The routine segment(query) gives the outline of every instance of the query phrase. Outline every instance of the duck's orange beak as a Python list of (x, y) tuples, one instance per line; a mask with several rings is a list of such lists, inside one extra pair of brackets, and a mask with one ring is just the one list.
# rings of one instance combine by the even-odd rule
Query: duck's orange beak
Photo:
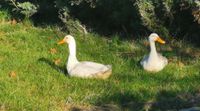
[(65, 43), (64, 39), (60, 41), (56, 44), (60, 45)]
[(158, 42), (162, 44), (166, 44), (164, 43), (166, 42), (159, 37), (155, 40)]

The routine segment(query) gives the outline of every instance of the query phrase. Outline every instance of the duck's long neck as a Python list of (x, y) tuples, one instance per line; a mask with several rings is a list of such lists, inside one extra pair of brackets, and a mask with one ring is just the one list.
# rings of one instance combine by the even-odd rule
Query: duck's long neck
[(154, 41), (150, 41), (150, 51), (149, 60), (153, 60), (157, 59), (158, 56), (157, 53), (155, 45), (155, 42)]
[(67, 67), (68, 71), (75, 66), (78, 62), (77, 58), (76, 57), (76, 44), (74, 40), (73, 42), (69, 43), (69, 55), (67, 63)]

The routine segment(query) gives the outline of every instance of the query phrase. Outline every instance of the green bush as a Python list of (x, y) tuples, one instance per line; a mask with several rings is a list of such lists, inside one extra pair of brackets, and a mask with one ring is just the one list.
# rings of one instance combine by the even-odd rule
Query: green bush
[(13, 11), (15, 11), (20, 13), (25, 16), (26, 19), (30, 17), (37, 12), (38, 7), (30, 2), (27, 1), (23, 2), (18, 2), (15, 0), (6, 0), (8, 3), (9, 4), (12, 6), (13, 6), (12, 12)]
[[(151, 32), (156, 32), (165, 37), (177, 36), (181, 38), (190, 34), (198, 35), (199, 30), (194, 32), (193, 28), (199, 29), (198, 23), (199, 19), (199, 1), (189, 0), (164, 0), (166, 1), (160, 0), (123, 0), (125, 1), (119, 0), (112, 0), (86, 1), (82, 0), (76, 1), (72, 3), (73, 0), (67, 1), (61, 5), (67, 7), (67, 13), (71, 16), (77, 19), (77, 18), (93, 30), (97, 31), (101, 33), (111, 34), (120, 33), (124, 33), (127, 35), (145, 35)], [(187, 37), (190, 39), (196, 39), (199, 37)], [(59, 2), (62, 3), (64, 2)]]
[[(168, 37), (175, 36), (181, 38), (185, 37), (185, 36), (189, 39), (199, 40), (198, 34), (199, 36), (200, 12), (200, 1), (198, 0), (144, 0), (54, 0), (50, 1), (46, 0), (31, 1), (26, 0), (22, 0), (18, 3), (21, 10), (19, 12), (23, 14), (28, 17), (34, 14), (43, 13), (49, 14), (50, 16), (55, 15), (64, 23), (67, 30), (71, 33), (78, 31), (82, 31), (84, 29), (83, 26), (86, 25), (87, 29), (91, 31), (95, 31), (99, 33), (108, 35), (111, 34), (122, 34), (127, 36), (132, 35), (146, 35), (152, 32), (156, 32), (163, 36)], [(26, 5), (21, 5), (26, 2)], [(17, 8), (16, 7), (11, 8)]]

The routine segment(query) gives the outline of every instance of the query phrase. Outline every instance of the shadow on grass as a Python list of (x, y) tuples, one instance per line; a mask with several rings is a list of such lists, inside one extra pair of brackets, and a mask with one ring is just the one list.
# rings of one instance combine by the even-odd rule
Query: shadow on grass
[[(133, 94), (133, 93), (128, 92), (122, 93), (115, 93), (112, 95), (108, 97), (99, 98), (99, 104), (98, 101), (94, 109), (96, 111), (144, 111), (142, 110), (151, 111), (177, 111), (183, 109), (191, 108), (192, 107), (196, 107), (200, 106), (200, 93), (195, 93), (197, 94), (193, 95), (190, 93), (181, 93), (170, 91), (163, 90), (158, 93), (158, 94), (155, 101), (145, 101), (141, 100), (138, 96)], [(74, 111), (82, 111), (82, 109), (78, 109), (80, 110), (71, 110)], [(140, 92), (143, 94), (149, 92)], [(73, 108), (71, 109), (75, 109), (77, 108)], [(198, 111), (200, 110), (196, 110), (194, 111)]]
[(101, 108), (104, 109), (106, 105), (107, 109), (108, 110), (101, 110), (104, 111), (122, 111), (120, 110), (132, 111), (143, 110), (143, 108), (145, 104), (144, 104), (145, 102), (139, 98), (140, 97), (135, 94), (129, 91), (118, 91), (120, 92), (116, 92), (111, 95), (105, 97), (99, 98), (97, 102), (96, 103), (97, 107), (98, 106), (97, 110), (98, 108), (101, 109)]
[(103, 106), (96, 106), (89, 108), (78, 107), (74, 106), (75, 107), (70, 108), (70, 111), (120, 111), (122, 110), (114, 105), (105, 105)]
[(163, 90), (158, 93), (156, 102), (152, 104), (151, 109), (153, 111), (159, 110), (161, 111), (170, 110), (174, 110), (176, 111), (182, 109), (198, 106), (200, 105), (200, 93), (198, 92), (195, 94), (194, 95), (190, 93), (179, 93), (179, 94), (176, 92)]
[(45, 58), (41, 58), (39, 59), (38, 60), (38, 61), (43, 62), (51, 66), (51, 67), (59, 72), (60, 72), (65, 75), (67, 76), (68, 74), (66, 69), (65, 66), (59, 66), (55, 64), (53, 64), (55, 63)]
[[(200, 106), (200, 94), (199, 87), (197, 86), (195, 87), (188, 84), (189, 90), (180, 84), (179, 85), (180, 89), (181, 87), (181, 91), (179, 90), (168, 90), (167, 86), (159, 90), (155, 96), (152, 96), (151, 91), (150, 93), (148, 89), (144, 90), (142, 89), (138, 92), (137, 93), (132, 90), (122, 90), (117, 87), (115, 88), (116, 92), (109, 92), (112, 94), (102, 96), (97, 99), (95, 103), (94, 110), (97, 111), (144, 111), (142, 110), (151, 111), (178, 111), (182, 109), (187, 109), (192, 107), (196, 107)], [(186, 81), (190, 83), (194, 82), (199, 80), (199, 78), (190, 78), (189, 80), (185, 76), (185, 78), (174, 80), (170, 82), (177, 81), (179, 82), (178, 83)], [(82, 109), (78, 110), (73, 110), (76, 111), (82, 111)], [(155, 80), (160, 78), (157, 78), (153, 76)], [(163, 85), (168, 83), (164, 82), (163, 80)], [(196, 111), (200, 111), (198, 110), (193, 110)], [(147, 97), (151, 96), (151, 98)], [(116, 86), (115, 84), (114, 87)]]

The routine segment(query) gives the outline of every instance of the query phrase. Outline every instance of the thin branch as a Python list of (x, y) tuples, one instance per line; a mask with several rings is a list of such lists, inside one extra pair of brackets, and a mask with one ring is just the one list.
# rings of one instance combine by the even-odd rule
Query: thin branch
[(20, 8), (16, 5), (15, 1), (11, 0), (10, 0), (14, 6), (18, 9)]

